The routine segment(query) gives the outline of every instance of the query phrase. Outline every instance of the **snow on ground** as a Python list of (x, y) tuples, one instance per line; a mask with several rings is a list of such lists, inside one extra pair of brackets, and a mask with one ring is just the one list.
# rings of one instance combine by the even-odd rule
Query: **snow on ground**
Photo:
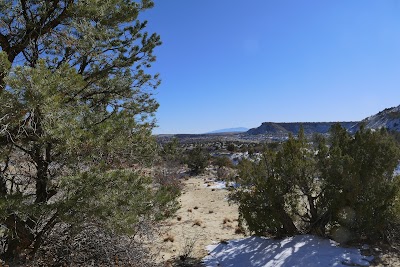
[(205, 183), (204, 186), (209, 188), (212, 189), (226, 189), (228, 187), (238, 187), (238, 185), (236, 183), (232, 182), (228, 182), (228, 185), (226, 181), (221, 181), (209, 180), (208, 183)]
[(212, 184), (205, 184), (203, 185), (212, 189), (225, 189), (226, 187), (226, 182), (222, 181), (213, 181)]
[(355, 248), (347, 248), (339, 247), (337, 243), (328, 239), (322, 239), (318, 237), (310, 235), (300, 235), (280, 240), (276, 240), (253, 236), (242, 239), (235, 240), (231, 240), (227, 243), (221, 243), (217, 245), (208, 246), (209, 254), (203, 260), (206, 267), (215, 267), (219, 266), (228, 267), (266, 267), (319, 266), (323, 267), (332, 266), (336, 267), (343, 266), (369, 266), (374, 257), (361, 255), (360, 250)]

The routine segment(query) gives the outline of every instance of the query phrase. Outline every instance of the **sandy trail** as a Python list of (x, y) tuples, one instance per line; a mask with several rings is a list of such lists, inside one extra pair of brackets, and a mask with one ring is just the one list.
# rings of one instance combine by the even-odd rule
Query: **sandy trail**
[[(234, 233), (237, 226), (238, 209), (236, 205), (229, 205), (227, 199), (228, 190), (224, 189), (213, 189), (205, 185), (207, 179), (215, 178), (209, 175), (204, 176), (198, 176), (184, 181), (185, 186), (179, 200), (182, 207), (177, 212), (175, 217), (168, 220), (161, 227), (161, 234), (158, 241), (160, 249), (160, 260), (167, 260), (172, 258), (181, 256), (184, 252), (184, 250), (188, 243), (194, 242), (193, 252), (190, 256), (192, 257), (201, 258), (208, 254), (205, 249), (205, 246), (225, 240), (243, 237), (243, 235)], [(208, 184), (212, 185), (212, 182)]]

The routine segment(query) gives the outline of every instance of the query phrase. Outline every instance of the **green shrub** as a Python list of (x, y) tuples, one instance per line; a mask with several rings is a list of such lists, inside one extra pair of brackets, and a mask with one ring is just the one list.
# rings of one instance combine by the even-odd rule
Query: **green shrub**
[(225, 167), (233, 168), (233, 164), (229, 157), (225, 156), (217, 156), (212, 158), (212, 163), (218, 167), (218, 168)]
[(239, 164), (239, 181), (241, 187), (233, 191), (230, 196), (233, 201), (239, 204), (240, 219), (248, 226), (249, 231), (259, 234), (272, 234), (277, 236), (292, 235), (299, 233), (309, 233), (321, 235), (332, 235), (342, 242), (363, 237), (374, 239), (384, 238), (390, 235), (389, 231), (399, 220), (395, 205), (399, 195), (399, 178), (393, 176), (393, 172), (399, 161), (399, 149), (395, 141), (385, 130), (379, 131), (373, 131), (362, 129), (352, 136), (338, 124), (331, 128), (330, 146), (327, 147), (325, 138), (320, 138), (316, 151), (307, 141), (301, 129), (298, 138), (291, 137), (284, 143), (280, 151), (266, 150), (261, 161), (257, 162), (243, 161)]
[(208, 152), (204, 149), (198, 146), (188, 152), (186, 159), (186, 163), (190, 169), (193, 174), (199, 174), (203, 172), (208, 165), (210, 156)]
[(232, 143), (231, 143), (227, 145), (227, 150), (231, 152), (235, 152), (236, 150), (236, 145)]

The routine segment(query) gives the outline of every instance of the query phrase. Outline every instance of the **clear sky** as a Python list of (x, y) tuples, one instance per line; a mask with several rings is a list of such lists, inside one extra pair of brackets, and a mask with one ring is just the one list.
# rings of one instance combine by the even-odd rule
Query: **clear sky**
[(264, 121), (281, 122), (344, 121), (361, 120), (386, 108), (400, 105), (400, 1), (393, 0), (202, 0), (155, 0), (155, 7), (143, 14), (149, 22), (147, 30), (160, 33), (163, 43), (155, 52), (157, 59), (151, 70), (161, 73), (162, 83), (155, 94), (160, 106), (157, 115), (158, 127), (153, 133), (203, 133), (218, 129), (236, 127), (257, 127)]

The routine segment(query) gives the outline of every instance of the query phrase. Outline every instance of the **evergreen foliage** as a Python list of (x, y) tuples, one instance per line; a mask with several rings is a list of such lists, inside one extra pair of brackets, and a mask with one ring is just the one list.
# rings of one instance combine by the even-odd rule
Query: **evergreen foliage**
[(160, 146), (160, 153), (159, 153), (164, 161), (169, 162), (180, 162), (182, 159), (182, 153), (179, 141), (177, 138), (173, 138), (172, 140)]
[(234, 166), (230, 158), (226, 156), (215, 156), (217, 157), (213, 157), (212, 161), (214, 165), (216, 165), (218, 168), (219, 169), (223, 167), (233, 168)]
[(242, 161), (239, 165), (240, 187), (231, 193), (231, 199), (239, 204), (239, 210), (242, 223), (245, 222), (251, 232), (263, 235), (270, 234), (277, 236), (293, 235), (299, 233), (311, 233), (323, 236), (330, 235), (341, 242), (364, 237), (375, 239), (388, 237), (393, 226), (399, 222), (396, 207), (400, 191), (399, 178), (394, 176), (394, 170), (400, 159), (399, 148), (394, 140), (385, 130), (375, 131), (362, 129), (352, 136), (338, 124), (332, 127), (329, 142), (320, 136), (318, 142), (317, 149), (313, 149), (313, 145), (307, 142), (302, 129), (296, 139), (291, 135), (280, 151), (266, 150), (260, 162)]
[(2, 246), (0, 252), (2, 259), (12, 259), (24, 254), (35, 254), (46, 237), (57, 224), (68, 223), (77, 227), (92, 222), (117, 232), (129, 234), (142, 219), (157, 220), (176, 209), (175, 198), (178, 192), (168, 187), (154, 187), (151, 179), (123, 169), (134, 164), (151, 164), (157, 149), (151, 131), (154, 126), (154, 114), (159, 106), (151, 95), (160, 82), (158, 76), (149, 74), (147, 70), (155, 60), (153, 50), (161, 44), (159, 35), (145, 32), (146, 23), (138, 19), (139, 14), (154, 5), (150, 0), (134, 1), (123, 0), (103, 1), (92, 0), (84, 1), (67, 0), (53, 1), (22, 0), (18, 1), (3, 1), (0, 5), (0, 18), (3, 22), (0, 29), (0, 165), (0, 218)]
[(229, 143), (227, 146), (227, 150), (231, 152), (235, 152), (236, 151), (236, 147), (234, 143)]
[(190, 169), (193, 174), (199, 174), (203, 172), (208, 165), (210, 157), (208, 152), (203, 148), (201, 146), (197, 146), (191, 150), (187, 153), (186, 159), (186, 163)]

